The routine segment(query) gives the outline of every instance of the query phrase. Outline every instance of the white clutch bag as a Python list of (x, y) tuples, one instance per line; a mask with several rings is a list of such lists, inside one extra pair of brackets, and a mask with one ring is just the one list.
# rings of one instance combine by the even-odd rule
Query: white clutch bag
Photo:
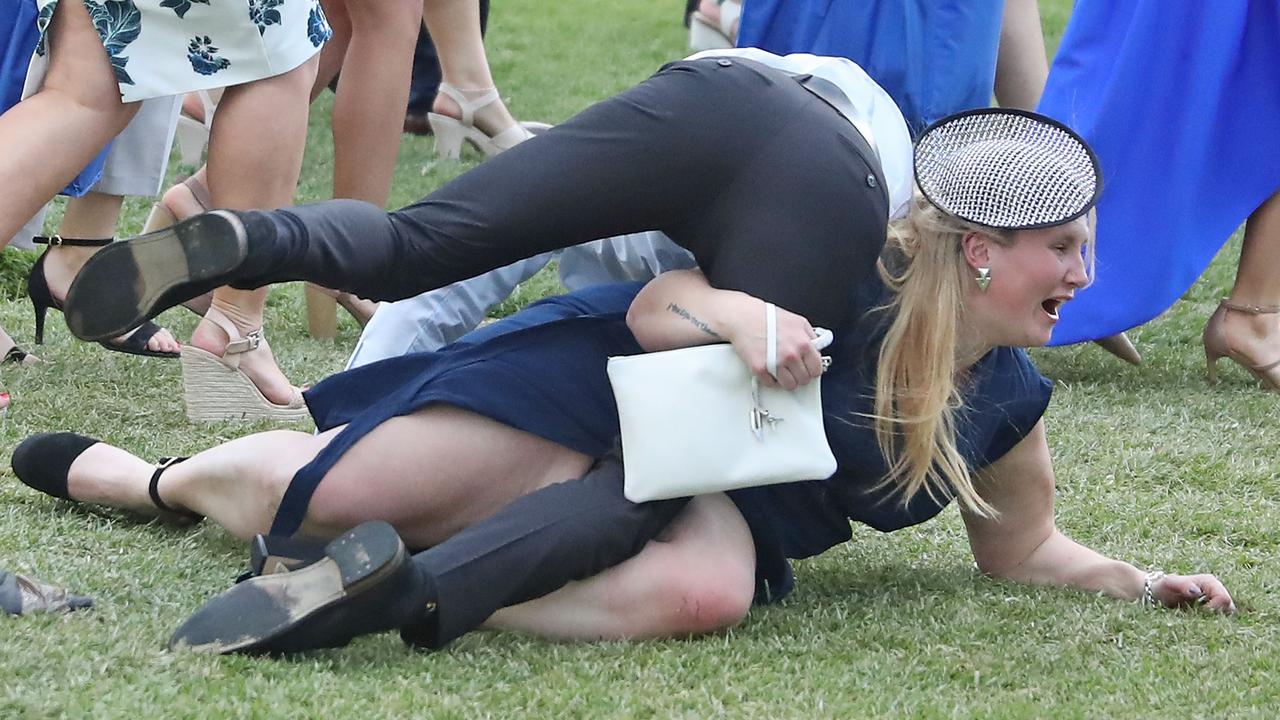
[[(717, 344), (630, 356), (609, 358), (607, 369), (619, 412), (624, 465), (624, 494), (630, 501), (637, 502), (718, 492), (745, 487), (826, 478), (835, 472), (837, 465), (824, 432), (819, 378), (793, 391), (760, 386), (729, 344)], [(776, 308), (766, 304), (768, 368), (776, 376)], [(815, 346), (821, 350), (833, 340), (830, 332), (819, 328)]]

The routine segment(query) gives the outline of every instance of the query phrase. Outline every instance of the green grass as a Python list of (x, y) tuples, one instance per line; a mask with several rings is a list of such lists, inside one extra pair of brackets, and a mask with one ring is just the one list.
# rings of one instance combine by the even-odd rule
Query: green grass
[[(0, 387), (14, 394), (15, 406), (0, 433), (0, 565), (70, 584), (98, 599), (96, 610), (63, 617), (0, 620), (0, 718), (125, 717), (731, 717), (1271, 717), (1280, 701), (1280, 606), (1275, 599), (1280, 452), (1271, 433), (1280, 418), (1275, 396), (1261, 394), (1244, 372), (1232, 367), (1218, 390), (1204, 386), (1198, 330), (1230, 282), (1238, 244), (1232, 243), (1200, 282), (1165, 316), (1133, 333), (1146, 363), (1131, 369), (1090, 346), (1038, 351), (1035, 358), (1057, 387), (1047, 420), (1059, 475), (1059, 522), (1070, 535), (1109, 554), (1173, 571), (1214, 570), (1229, 583), (1243, 612), (1233, 619), (1182, 612), (1145, 612), (1129, 604), (1067, 591), (1027, 588), (975, 576), (958, 516), (950, 509), (938, 521), (887, 536), (857, 527), (854, 541), (816, 560), (797, 563), (798, 589), (782, 606), (755, 610), (746, 623), (726, 636), (688, 641), (559, 645), (507, 634), (477, 633), (434, 655), (410, 652), (392, 635), (362, 639), (349, 648), (286, 661), (170, 654), (162, 648), (170, 632), (209, 594), (226, 586), (244, 564), (244, 547), (214, 525), (183, 530), (48, 499), (21, 486), (8, 472), (8, 450), (30, 432), (79, 429), (149, 456), (187, 453), (264, 426), (190, 426), (182, 416), (177, 364), (129, 358), (74, 341), (55, 318), (39, 369), (3, 368)], [(559, 3), (514, 0), (496, 6), (489, 47), (499, 85), (520, 118), (555, 121), (641, 78), (683, 50), (677, 2)], [(340, 368), (358, 330), (346, 317), (336, 345), (306, 339), (300, 290), (287, 286), (272, 295), (270, 337), (287, 374), (298, 381), (314, 381)], [(462, 169), (432, 160), (430, 139), (405, 138), (392, 204), (413, 200)], [(324, 198), (330, 180), (326, 102), (315, 115), (300, 200)], [(0, 323), (30, 345), (30, 307), (9, 295), (0, 300)], [(1053, 45), (1066, 14), (1067, 0), (1044, 3)], [(189, 335), (195, 318), (173, 311), (161, 317), (181, 337)], [(27, 259), (10, 252), (0, 264), (0, 284), (12, 289), (11, 271)], [(138, 230), (145, 202), (130, 201), (124, 233)], [(531, 296), (554, 284), (544, 278)]]

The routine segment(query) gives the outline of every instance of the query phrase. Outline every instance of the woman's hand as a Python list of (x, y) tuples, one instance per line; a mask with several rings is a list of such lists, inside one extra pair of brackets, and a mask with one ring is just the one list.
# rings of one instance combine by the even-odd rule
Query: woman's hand
[(712, 288), (697, 269), (665, 272), (648, 283), (638, 294), (628, 310), (627, 323), (643, 350), (650, 352), (728, 341), (762, 385), (793, 390), (822, 374), (821, 356), (811, 343), (816, 334), (807, 319), (777, 307), (777, 380), (767, 371), (766, 314), (764, 301), (742, 292)]
[(744, 307), (735, 313), (729, 339), (734, 349), (762, 385), (773, 387), (780, 386), (789, 391), (808, 383), (822, 374), (821, 355), (812, 342), (817, 335), (810, 323), (803, 317), (780, 308), (776, 310), (777, 332), (777, 377), (770, 375), (767, 366), (766, 316), (763, 301), (743, 295)]
[(1194, 605), (1201, 605), (1207, 610), (1232, 614), (1236, 609), (1231, 597), (1224, 585), (1213, 574), (1198, 574), (1193, 576), (1167, 575), (1152, 583), (1152, 592), (1156, 600), (1168, 607), (1180, 607)]

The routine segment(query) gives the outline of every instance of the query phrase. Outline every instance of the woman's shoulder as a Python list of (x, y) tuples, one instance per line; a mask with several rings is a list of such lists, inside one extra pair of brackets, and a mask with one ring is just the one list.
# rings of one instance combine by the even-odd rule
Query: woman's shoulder
[(1003, 395), (1044, 397), (1046, 401), (1052, 389), (1052, 383), (1039, 370), (1024, 348), (996, 347), (984, 360), (986, 367), (978, 389), (990, 395)]
[(1019, 348), (999, 347), (991, 351), (975, 369), (972, 387), (966, 395), (960, 430), (962, 448), (972, 468), (982, 467), (1000, 458), (1032, 430), (1046, 411), (1051, 397), (1052, 383), (1041, 374), (1025, 350)]

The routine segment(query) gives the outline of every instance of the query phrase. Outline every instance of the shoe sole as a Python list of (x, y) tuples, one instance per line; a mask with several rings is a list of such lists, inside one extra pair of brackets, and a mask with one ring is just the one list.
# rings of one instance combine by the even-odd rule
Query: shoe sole
[(70, 330), (80, 339), (98, 342), (122, 335), (167, 308), (157, 306), (166, 293), (184, 284), (193, 283), (204, 285), (228, 276), (247, 257), (247, 237), (240, 220), (226, 211), (214, 211), (190, 218), (167, 228), (126, 241), (109, 245), (93, 255), (76, 276), (67, 294), (64, 315)]
[(329, 543), (323, 559), (295, 571), (251, 578), (212, 598), (183, 624), (170, 639), (169, 649), (219, 654), (271, 652), (271, 641), (296, 628), (318, 612), (366, 591), (397, 571), (408, 560), (404, 545), (393, 528), (385, 522), (369, 522), (361, 525)]

